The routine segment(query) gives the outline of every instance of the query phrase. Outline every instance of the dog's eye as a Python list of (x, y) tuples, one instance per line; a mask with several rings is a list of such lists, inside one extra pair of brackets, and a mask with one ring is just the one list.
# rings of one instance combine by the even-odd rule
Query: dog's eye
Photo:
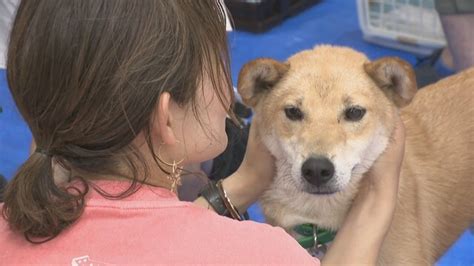
[(351, 107), (345, 110), (345, 119), (349, 121), (358, 121), (362, 119), (366, 112), (367, 111), (363, 108), (359, 107)]
[(285, 108), (285, 113), (288, 119), (295, 121), (304, 119), (303, 118), (303, 114), (302, 112), (299, 108), (292, 106)]

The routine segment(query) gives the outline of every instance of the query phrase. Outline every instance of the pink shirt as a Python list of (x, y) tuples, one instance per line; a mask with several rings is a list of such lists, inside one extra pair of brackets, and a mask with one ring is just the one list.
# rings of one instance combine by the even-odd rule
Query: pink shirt
[[(29, 263), (77, 265), (142, 264), (254, 264), (319, 265), (319, 261), (315, 260), (292, 238), (285, 233), (282, 229), (249, 221), (240, 222), (220, 216), (211, 211), (200, 207), (192, 203), (179, 201), (176, 195), (164, 189), (144, 185), (139, 191), (124, 200), (107, 200), (92, 189), (88, 194), (84, 213), (77, 222), (54, 239), (42, 244), (32, 244), (26, 241), (23, 236), (10, 231), (5, 220), (0, 217), (0, 264), (25, 264)], [(126, 182), (102, 181), (97, 183), (102, 188), (109, 193), (116, 193), (124, 190), (127, 186)]]

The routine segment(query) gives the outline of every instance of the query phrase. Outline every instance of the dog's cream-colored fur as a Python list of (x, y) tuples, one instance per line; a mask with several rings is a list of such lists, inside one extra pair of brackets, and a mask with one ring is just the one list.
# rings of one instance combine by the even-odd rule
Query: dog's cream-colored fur
[[(413, 70), (409, 64), (397, 58), (385, 58), (370, 62), (365, 55), (348, 48), (325, 45), (301, 52), (289, 58), (287, 62), (280, 62), (270, 59), (258, 59), (245, 65), (240, 74), (238, 88), (244, 102), (254, 108), (256, 120), (264, 142), (277, 160), (277, 175), (272, 185), (260, 200), (268, 222), (290, 230), (293, 226), (303, 223), (311, 223), (330, 229), (338, 229), (342, 224), (363, 176), (388, 145), (394, 125), (394, 114), (400, 111), (406, 128), (406, 150), (401, 174), (398, 203), (390, 231), (384, 243), (379, 260), (380, 264), (433, 264), (474, 220), (474, 69), (470, 69), (417, 91)], [(323, 156), (329, 158), (336, 168), (331, 187), (337, 193), (326, 195), (308, 193), (309, 184), (302, 178), (301, 167), (304, 161), (311, 156)], [(343, 111), (352, 106), (358, 106), (367, 109), (365, 116), (359, 121), (346, 121)], [(305, 117), (300, 121), (291, 121), (285, 115), (285, 110), (289, 105), (299, 108)]]

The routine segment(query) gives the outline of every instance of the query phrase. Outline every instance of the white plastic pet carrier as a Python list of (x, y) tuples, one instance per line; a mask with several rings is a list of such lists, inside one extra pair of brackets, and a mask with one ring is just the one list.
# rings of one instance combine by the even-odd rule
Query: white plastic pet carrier
[(434, 50), (444, 47), (446, 43), (442, 27), (437, 13), (434, 6), (434, 0), (357, 0), (357, 4), (359, 21), (365, 40), (371, 42), (378, 44), (411, 52), (423, 56), (431, 54)]

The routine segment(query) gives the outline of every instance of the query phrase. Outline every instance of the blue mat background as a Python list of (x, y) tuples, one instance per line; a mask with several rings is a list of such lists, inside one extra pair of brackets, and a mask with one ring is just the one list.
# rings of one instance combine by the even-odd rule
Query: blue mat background
[[(269, 31), (262, 34), (255, 34), (237, 31), (229, 33), (229, 41), (231, 50), (232, 66), (232, 76), (235, 83), (240, 68), (247, 62), (259, 57), (270, 57), (275, 59), (284, 60), (293, 54), (305, 49), (309, 49), (318, 44), (328, 44), (349, 46), (367, 54), (369, 58), (373, 59), (385, 56), (398, 56), (413, 64), (417, 63), (417, 58), (410, 53), (374, 45), (368, 43), (363, 40), (362, 35), (358, 22), (355, 1), (341, 0), (326, 0), (291, 18)], [(8, 89), (4, 70), (0, 70), (0, 106), (4, 109), (0, 116), (0, 173), (10, 179), (20, 164), (26, 159), (31, 141), (31, 134), (26, 125), (17, 111)], [(439, 260), (438, 265), (474, 265), (474, 237), (470, 232), (466, 231), (449, 251)], [(258, 221), (264, 221), (257, 204), (250, 208), (249, 212), (252, 219)]]

